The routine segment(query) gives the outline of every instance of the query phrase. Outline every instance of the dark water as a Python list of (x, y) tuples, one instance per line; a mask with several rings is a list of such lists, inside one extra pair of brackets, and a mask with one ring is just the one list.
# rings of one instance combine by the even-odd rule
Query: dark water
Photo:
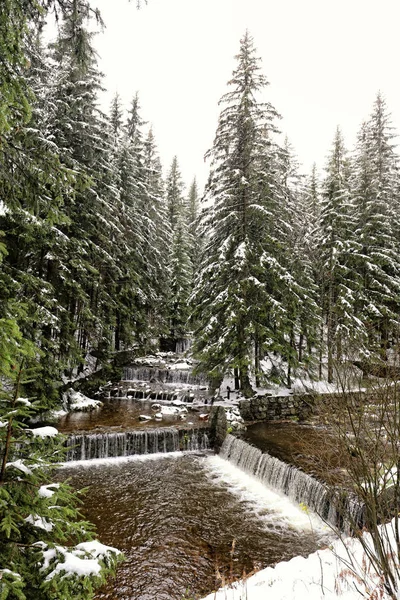
[(199, 414), (208, 412), (208, 407), (202, 407), (200, 411), (194, 411), (189, 407), (184, 419), (179, 418), (177, 415), (164, 415), (162, 421), (155, 421), (154, 418), (150, 421), (140, 421), (139, 415), (148, 415), (153, 417), (157, 411), (151, 409), (151, 406), (158, 402), (154, 400), (150, 402), (131, 399), (122, 399), (112, 398), (110, 399), (102, 399), (103, 406), (92, 411), (86, 412), (73, 412), (61, 417), (57, 425), (60, 432), (64, 433), (68, 433), (80, 431), (91, 431), (96, 429), (100, 431), (107, 430), (114, 427), (119, 431), (126, 429), (163, 427), (172, 425), (186, 427), (191, 423), (196, 427), (201, 426), (204, 422), (199, 419)]
[(347, 479), (346, 467), (349, 457), (340, 452), (326, 428), (322, 427), (292, 423), (261, 423), (250, 425), (241, 437), (263, 451), (287, 463), (292, 464), (312, 475), (332, 485), (346, 484)]
[(71, 478), (71, 483), (78, 488), (90, 486), (83, 510), (86, 517), (96, 524), (99, 538), (102, 542), (117, 547), (125, 553), (127, 559), (119, 569), (116, 579), (98, 593), (96, 599), (118, 600), (176, 600), (199, 598), (222, 585), (221, 577), (239, 577), (255, 568), (260, 568), (300, 554), (306, 555), (316, 549), (322, 540), (308, 528), (299, 530), (297, 521), (306, 518), (294, 509), (289, 517), (282, 512), (282, 506), (286, 501), (277, 496), (265, 499), (259, 491), (253, 497), (250, 489), (252, 485), (240, 471), (218, 457), (202, 457), (189, 454), (185, 455), (95, 466), (63, 469), (59, 472), (62, 478)]

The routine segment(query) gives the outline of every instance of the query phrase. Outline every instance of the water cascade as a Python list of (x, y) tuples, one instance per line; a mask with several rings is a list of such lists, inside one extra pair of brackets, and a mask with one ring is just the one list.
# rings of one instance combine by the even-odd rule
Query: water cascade
[(166, 369), (151, 367), (139, 366), (141, 367), (126, 367), (124, 370), (122, 379), (125, 381), (143, 381), (152, 383), (169, 384), (197, 385), (208, 386), (208, 380), (200, 375), (193, 375), (192, 370), (180, 369)]
[(173, 452), (183, 450), (199, 451), (209, 449), (208, 432), (207, 428), (190, 430), (171, 428), (157, 428), (159, 429), (139, 430), (122, 432), (102, 433), (85, 433), (68, 436), (66, 443), (67, 450), (66, 461), (86, 460), (102, 458), (109, 458), (148, 454)]
[(292, 465), (286, 463), (231, 435), (227, 435), (220, 452), (220, 456), (275, 490), (283, 493), (296, 503), (304, 505), (316, 513), (326, 522), (347, 532), (351, 531), (351, 524), (344, 521), (343, 514), (350, 515), (350, 522), (361, 525), (363, 520), (363, 505), (349, 495), (345, 499), (346, 505), (344, 509), (340, 509), (338, 495), (326, 485)]

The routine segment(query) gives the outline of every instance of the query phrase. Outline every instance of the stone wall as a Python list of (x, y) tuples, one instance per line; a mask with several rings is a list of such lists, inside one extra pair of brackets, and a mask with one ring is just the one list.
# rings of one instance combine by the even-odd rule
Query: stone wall
[(227, 433), (228, 424), (225, 409), (221, 406), (217, 407), (213, 407), (210, 413), (209, 420), (209, 426), (210, 430), (209, 434), (210, 444), (217, 454), (218, 454), (225, 438)]
[(305, 394), (303, 395), (271, 396), (259, 396), (246, 400), (240, 401), (240, 411), (242, 418), (246, 421), (269, 421), (289, 419), (301, 420), (305, 420), (311, 415), (313, 408), (313, 396)]

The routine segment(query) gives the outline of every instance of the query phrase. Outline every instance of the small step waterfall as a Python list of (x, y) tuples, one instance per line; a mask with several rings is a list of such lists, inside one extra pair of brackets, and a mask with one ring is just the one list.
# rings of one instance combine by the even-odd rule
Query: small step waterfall
[[(299, 469), (265, 453), (240, 439), (228, 434), (221, 448), (220, 456), (275, 490), (283, 493), (296, 503), (304, 505), (316, 513), (326, 522), (346, 532), (351, 532), (351, 523), (361, 526), (363, 521), (363, 506), (357, 499), (347, 496), (345, 501), (346, 505), (345, 510), (339, 509), (340, 501), (339, 495), (335, 491)], [(342, 514), (350, 514), (350, 523), (344, 522)]]
[(198, 375), (194, 375), (190, 370), (170, 369), (165, 369), (153, 367), (126, 367), (123, 372), (122, 380), (127, 381), (143, 381), (151, 383), (169, 384), (200, 385), (208, 386), (208, 381), (204, 376)]
[(102, 433), (85, 433), (68, 436), (66, 443), (67, 451), (65, 461), (88, 460), (102, 458), (109, 458), (148, 454), (173, 452), (181, 450), (205, 450), (209, 448), (208, 429), (195, 429), (157, 428), (159, 429), (139, 430), (122, 432)]

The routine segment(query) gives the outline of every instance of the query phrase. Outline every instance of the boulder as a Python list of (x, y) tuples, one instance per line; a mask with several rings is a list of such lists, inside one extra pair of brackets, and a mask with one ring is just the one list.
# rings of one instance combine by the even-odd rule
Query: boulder
[(152, 417), (148, 415), (139, 415), (139, 420), (142, 421), (151, 421), (152, 419)]

